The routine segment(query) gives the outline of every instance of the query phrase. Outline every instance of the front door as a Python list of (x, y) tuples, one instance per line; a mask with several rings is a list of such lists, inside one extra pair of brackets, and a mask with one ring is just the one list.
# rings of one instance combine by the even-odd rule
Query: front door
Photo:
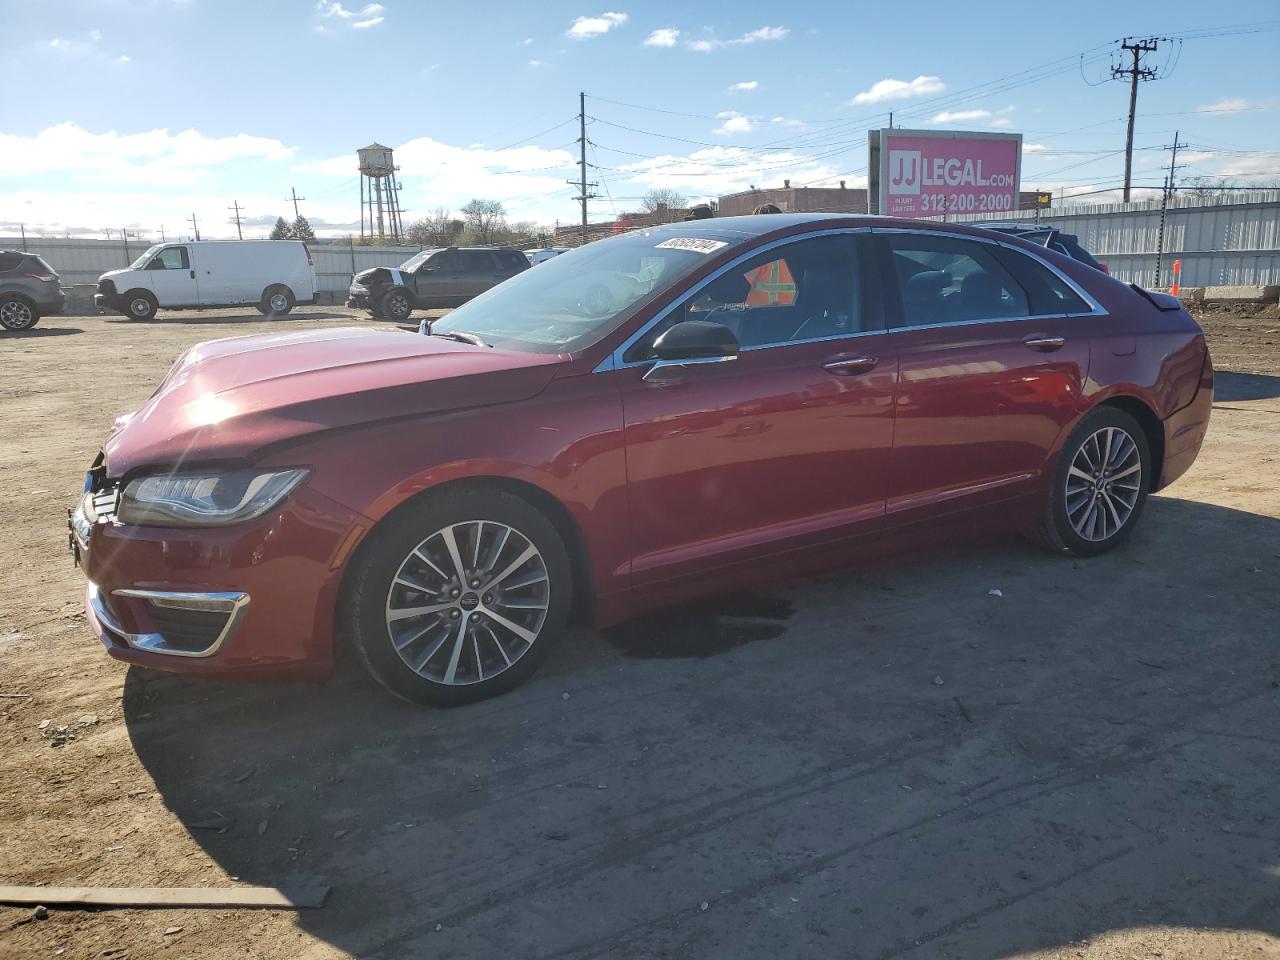
[(193, 306), (199, 304), (198, 285), (191, 249), (185, 246), (168, 246), (159, 251), (145, 267), (150, 287), (161, 307)]
[(484, 292), (504, 278), (506, 274), (500, 273), (493, 254), (485, 250), (461, 250), (459, 253), (461, 260), (460, 291), (464, 299), (470, 299)]
[[(606, 375), (618, 378), (623, 400), (632, 540), (632, 576), (638, 587), (739, 565), (771, 564), (770, 580), (788, 572), (787, 550), (854, 539), (877, 531), (884, 512), (892, 434), (896, 358), (887, 352), (879, 299), (862, 283), (857, 236), (844, 234), (791, 242), (741, 262), (696, 290), (623, 354), (624, 367)], [(645, 381), (652, 342), (661, 331), (687, 318), (720, 322), (735, 332), (742, 349), (735, 360), (684, 368), (675, 380)]]
[(1050, 465), (1049, 457), (1063, 431), (1078, 415), (1090, 357), (1088, 336), (1078, 335), (1067, 315), (1091, 310), (1056, 274), (1021, 253), (973, 239), (942, 235), (876, 230), (888, 276), (896, 279), (901, 295), (900, 328), (889, 335), (900, 362), (891, 486), (887, 507), (887, 524), (928, 521), (969, 508), (986, 506), (1036, 491)]

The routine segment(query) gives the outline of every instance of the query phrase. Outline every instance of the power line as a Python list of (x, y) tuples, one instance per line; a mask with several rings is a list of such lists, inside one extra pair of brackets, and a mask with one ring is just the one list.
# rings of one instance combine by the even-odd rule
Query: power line
[(1132, 164), (1133, 139), (1136, 109), (1138, 85), (1140, 81), (1149, 81), (1157, 78), (1157, 70), (1142, 65), (1143, 55), (1158, 50), (1159, 38), (1152, 38), (1133, 41), (1126, 38), (1120, 43), (1120, 51), (1132, 55), (1132, 65), (1128, 67), (1113, 65), (1111, 71), (1112, 78), (1127, 76), (1130, 80), (1130, 92), (1125, 154), (1124, 181), (1124, 202), (1129, 202)]

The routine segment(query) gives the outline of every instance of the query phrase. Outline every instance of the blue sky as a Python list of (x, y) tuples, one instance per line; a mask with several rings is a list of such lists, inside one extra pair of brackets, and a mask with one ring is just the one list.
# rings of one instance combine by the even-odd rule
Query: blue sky
[[(1134, 176), (1138, 185), (1158, 186), (1176, 128), (1187, 143), (1181, 177), (1216, 176), (1248, 184), (1280, 177), (1280, 11), (1273, 0), (1234, 3), (1226, 13), (1192, 2), (1073, 2), (1068, 9), (1019, 3), (685, 3), (563, 0), (455, 3), (411, 0), (2, 0), (10, 78), (22, 78), (0, 115), (0, 234), (13, 235), (20, 221), (33, 232), (96, 234), (126, 226), (147, 238), (178, 234), (194, 210), (205, 236), (235, 235), (225, 207), (238, 200), (255, 235), (291, 206), (283, 199), (296, 186), (304, 213), (329, 233), (347, 232), (359, 216), (354, 149), (376, 139), (397, 149), (408, 219), (441, 206), (455, 210), (474, 196), (504, 200), (512, 219), (573, 221), (577, 93), (586, 90), (592, 178), (602, 185), (591, 218), (608, 219), (654, 187), (668, 187), (696, 200), (755, 185), (865, 183), (866, 129), (884, 124), (891, 109), (902, 127), (1007, 130), (1024, 134), (1023, 185), (1106, 200), (1121, 178), (1127, 88), (1108, 81), (1109, 42), (1128, 34), (1190, 35), (1164, 44), (1151, 61), (1167, 75), (1140, 88)], [(1221, 37), (1194, 34), (1263, 20), (1267, 29)]]

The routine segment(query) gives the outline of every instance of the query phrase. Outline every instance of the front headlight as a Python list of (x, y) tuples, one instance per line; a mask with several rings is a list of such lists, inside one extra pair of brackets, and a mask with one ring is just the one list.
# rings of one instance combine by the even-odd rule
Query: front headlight
[(117, 519), (122, 524), (137, 525), (199, 527), (224, 525), (255, 518), (265, 513), (281, 501), (305, 478), (307, 471), (303, 469), (268, 471), (246, 469), (219, 473), (152, 475), (135, 479), (128, 484), (121, 497)]

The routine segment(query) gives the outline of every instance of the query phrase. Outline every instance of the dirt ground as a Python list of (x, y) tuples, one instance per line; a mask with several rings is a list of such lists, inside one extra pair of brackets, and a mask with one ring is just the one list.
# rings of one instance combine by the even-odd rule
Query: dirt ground
[(66, 556), (64, 517), (113, 417), (140, 404), (180, 350), (209, 337), (352, 322), (342, 310), (304, 312), (274, 324), (226, 313), (163, 318), (145, 326), (102, 317), (51, 317), (27, 335), (0, 337), (0, 489), (4, 490), (0, 610), (0, 884), (218, 886), (322, 879), (333, 887), (326, 907), (308, 911), (55, 911), (38, 921), (29, 909), (0, 907), (0, 958), (24, 958), (624, 958), (865, 957), (1280, 958), (1280, 519), (1280, 319), (1220, 314), (1205, 317), (1219, 373), (1211, 436), (1194, 470), (1152, 501), (1133, 540), (1105, 558), (1072, 563), (1011, 540), (916, 555), (597, 634), (578, 631), (527, 686), (496, 700), (452, 711), (420, 710), (390, 699), (353, 670), (324, 685), (222, 686), (127, 669), (104, 654), (81, 614), (82, 577)]

